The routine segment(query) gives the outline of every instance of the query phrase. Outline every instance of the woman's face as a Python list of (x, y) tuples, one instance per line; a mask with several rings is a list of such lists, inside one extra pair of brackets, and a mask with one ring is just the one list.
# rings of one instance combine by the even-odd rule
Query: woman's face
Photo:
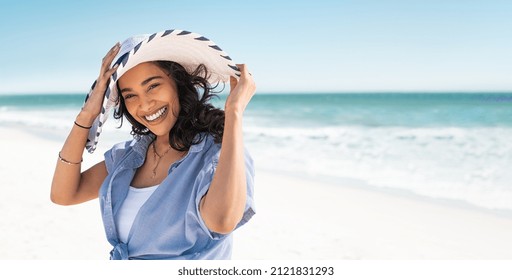
[(131, 115), (140, 123), (146, 127), (153, 133), (158, 136), (163, 136), (167, 135), (176, 122), (180, 109), (177, 87), (173, 79), (169, 77), (167, 73), (153, 63), (147, 62), (138, 65), (128, 71), (121, 76), (118, 81), (120, 92), (124, 99), (126, 108)]

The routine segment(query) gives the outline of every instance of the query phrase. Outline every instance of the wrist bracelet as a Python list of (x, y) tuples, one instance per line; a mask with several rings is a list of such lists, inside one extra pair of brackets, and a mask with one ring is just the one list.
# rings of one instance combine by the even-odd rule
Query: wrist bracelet
[(74, 124), (79, 127), (85, 129), (89, 129), (93, 127), (91, 126), (87, 127), (79, 124), (75, 121), (74, 120)]
[(80, 162), (76, 163), (75, 162), (71, 162), (63, 158), (62, 159), (61, 152), (59, 152), (58, 156), (60, 161), (69, 165), (77, 165), (81, 164), (82, 161), (83, 163), (83, 157)]

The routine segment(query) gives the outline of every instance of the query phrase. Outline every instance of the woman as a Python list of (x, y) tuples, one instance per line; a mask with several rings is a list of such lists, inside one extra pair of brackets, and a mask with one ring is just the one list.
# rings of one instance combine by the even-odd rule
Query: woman
[[(230, 259), (233, 230), (244, 224), (255, 214), (253, 198), (254, 172), (252, 159), (244, 146), (242, 136), (242, 115), (255, 91), (255, 84), (245, 64), (231, 65), (231, 59), (211, 41), (197, 34), (178, 30), (167, 30), (150, 35), (131, 37), (122, 44), (116, 44), (104, 57), (99, 75), (59, 154), (51, 189), (51, 201), (63, 205), (72, 205), (99, 198), (107, 239), (114, 247), (110, 254), (110, 259)], [(105, 153), (105, 160), (82, 172), (80, 166), (85, 146), (93, 152), (110, 106), (117, 106), (114, 116), (118, 118), (126, 117), (132, 125), (133, 140), (117, 144)], [(207, 104), (211, 96), (212, 82), (226, 80), (227, 76), (231, 89), (223, 111)]]

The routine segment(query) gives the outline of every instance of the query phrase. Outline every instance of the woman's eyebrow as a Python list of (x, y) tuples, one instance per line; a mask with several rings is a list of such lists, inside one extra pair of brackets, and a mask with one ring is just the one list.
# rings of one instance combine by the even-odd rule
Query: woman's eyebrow
[[(141, 82), (141, 86), (143, 86), (147, 84), (151, 81), (155, 79), (163, 79), (163, 77), (161, 76), (153, 76), (151, 77), (150, 77)], [(128, 91), (132, 91), (132, 89), (130, 88), (124, 88), (120, 90), (120, 94), (122, 94), (124, 92)]]
[(150, 82), (151, 81), (155, 79), (163, 79), (163, 77), (159, 76), (154, 76), (150, 77), (145, 80), (141, 83), (141, 86), (143, 86)]

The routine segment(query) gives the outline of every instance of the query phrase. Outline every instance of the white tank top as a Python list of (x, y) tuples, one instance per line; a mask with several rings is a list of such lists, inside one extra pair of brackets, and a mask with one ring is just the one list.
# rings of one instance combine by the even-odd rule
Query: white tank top
[(130, 231), (137, 214), (142, 206), (153, 193), (159, 185), (143, 188), (135, 188), (130, 186), (127, 196), (120, 208), (115, 220), (117, 231), (121, 242), (127, 243), (128, 237)]

